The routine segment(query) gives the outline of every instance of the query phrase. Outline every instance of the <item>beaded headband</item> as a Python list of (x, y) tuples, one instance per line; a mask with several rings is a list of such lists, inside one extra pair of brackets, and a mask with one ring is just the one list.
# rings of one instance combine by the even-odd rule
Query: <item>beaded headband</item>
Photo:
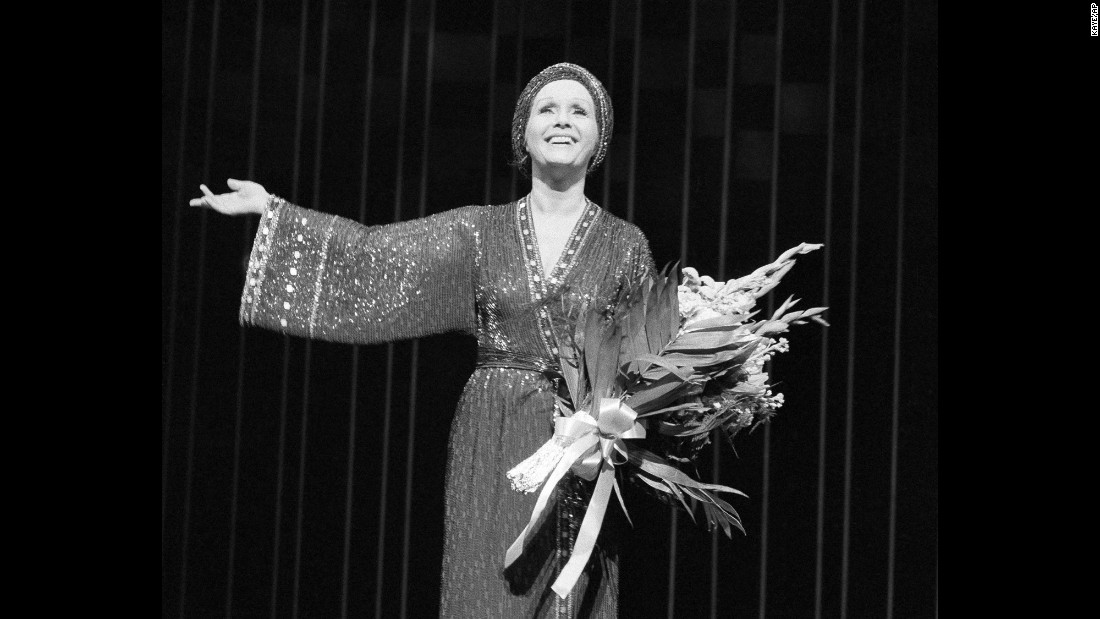
[(554, 81), (566, 79), (579, 82), (589, 91), (596, 108), (596, 117), (599, 133), (596, 150), (588, 165), (589, 173), (601, 163), (607, 152), (613, 125), (613, 112), (610, 97), (601, 82), (587, 70), (577, 65), (569, 63), (558, 63), (544, 69), (530, 80), (521, 93), (517, 101), (512, 123), (512, 144), (514, 163), (524, 174), (530, 175), (530, 159), (526, 147), (525, 135), (533, 98), (543, 86)]

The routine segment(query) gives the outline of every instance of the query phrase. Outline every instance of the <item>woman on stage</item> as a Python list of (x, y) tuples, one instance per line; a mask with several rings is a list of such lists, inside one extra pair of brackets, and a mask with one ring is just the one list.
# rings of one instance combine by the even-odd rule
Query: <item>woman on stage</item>
[(214, 194), (203, 184), (203, 196), (189, 202), (228, 214), (257, 214), (262, 217), (252, 249), (240, 309), (240, 322), (301, 337), (360, 344), (380, 343), (452, 331), (466, 332), (477, 338), (478, 361), (458, 403), (451, 430), (446, 461), (445, 532), (440, 613), (442, 617), (617, 617), (618, 560), (613, 542), (602, 534), (581, 577), (566, 598), (559, 598), (550, 588), (573, 546), (591, 484), (578, 477), (567, 477), (519, 559), (505, 570), (505, 552), (527, 523), (537, 496), (514, 491), (504, 473), (539, 448), (554, 432), (557, 357), (584, 308), (611, 308), (624, 288), (654, 268), (647, 241), (638, 228), (600, 208), (584, 196), (586, 175), (603, 161), (613, 129), (612, 105), (604, 86), (583, 67), (561, 62), (543, 70), (529, 81), (517, 101), (512, 124), (513, 162), (532, 178), (530, 194), (508, 204), (465, 206), (419, 219), (373, 227), (287, 203), (253, 182), (229, 179), (230, 193)]

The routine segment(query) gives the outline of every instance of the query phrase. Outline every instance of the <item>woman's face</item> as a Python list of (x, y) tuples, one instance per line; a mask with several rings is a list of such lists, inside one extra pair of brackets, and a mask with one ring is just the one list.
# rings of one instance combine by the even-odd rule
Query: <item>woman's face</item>
[(571, 166), (586, 169), (589, 161), (595, 152), (599, 133), (594, 102), (589, 92), (581, 83), (571, 80), (559, 80), (548, 83), (538, 91), (532, 101), (532, 106), (526, 128), (526, 143), (533, 167), (560, 166)]

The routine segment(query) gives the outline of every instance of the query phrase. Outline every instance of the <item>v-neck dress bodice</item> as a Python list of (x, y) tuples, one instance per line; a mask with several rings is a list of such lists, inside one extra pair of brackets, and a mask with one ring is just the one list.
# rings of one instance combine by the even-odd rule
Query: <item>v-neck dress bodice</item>
[[(636, 227), (588, 202), (549, 278), (544, 273), (526, 199), (502, 205), (468, 206), (405, 222), (369, 227), (350, 220), (305, 209), (274, 197), (261, 220), (251, 254), (241, 302), (240, 322), (299, 336), (347, 343), (372, 344), (459, 330), (476, 337), (480, 362), (465, 386), (452, 421), (446, 464), (440, 617), (616, 617), (618, 590), (617, 556), (614, 546), (602, 533), (587, 567), (570, 595), (563, 601), (549, 588), (568, 558), (583, 514), (588, 481), (571, 478), (520, 557), (506, 572), (503, 568), (505, 552), (527, 522), (538, 495), (513, 491), (505, 474), (553, 435), (554, 385), (536, 368), (556, 362), (560, 344), (572, 333), (579, 307), (610, 309), (626, 286), (654, 268), (645, 237)], [(535, 360), (513, 363), (481, 363), (481, 359)]]
[[(522, 228), (529, 223), (531, 228), (525, 234), (525, 248), (539, 261), (537, 273), (549, 280), (557, 279), (570, 268), (577, 244), (588, 230), (595, 223), (594, 219), (600, 209), (586, 198), (585, 205), (574, 223), (561, 251), (556, 256), (553, 263), (549, 265), (543, 260), (541, 243), (536, 230), (534, 214), (528, 197), (524, 197), (517, 202), (517, 213)], [(551, 270), (547, 271), (546, 266), (551, 266)]]

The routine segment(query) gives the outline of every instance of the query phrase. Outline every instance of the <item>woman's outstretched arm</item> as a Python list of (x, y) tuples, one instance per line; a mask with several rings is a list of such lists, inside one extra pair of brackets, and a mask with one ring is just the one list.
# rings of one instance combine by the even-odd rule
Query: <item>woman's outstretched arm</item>
[(464, 207), (412, 220), (370, 227), (345, 218), (294, 205), (269, 193), (258, 183), (229, 179), (230, 193), (214, 194), (202, 184), (204, 196), (190, 201), (191, 206), (205, 206), (221, 213), (262, 215), (249, 259), (239, 315), (242, 323), (311, 339), (364, 344), (412, 338), (451, 331), (475, 332), (475, 258), (480, 207)]

